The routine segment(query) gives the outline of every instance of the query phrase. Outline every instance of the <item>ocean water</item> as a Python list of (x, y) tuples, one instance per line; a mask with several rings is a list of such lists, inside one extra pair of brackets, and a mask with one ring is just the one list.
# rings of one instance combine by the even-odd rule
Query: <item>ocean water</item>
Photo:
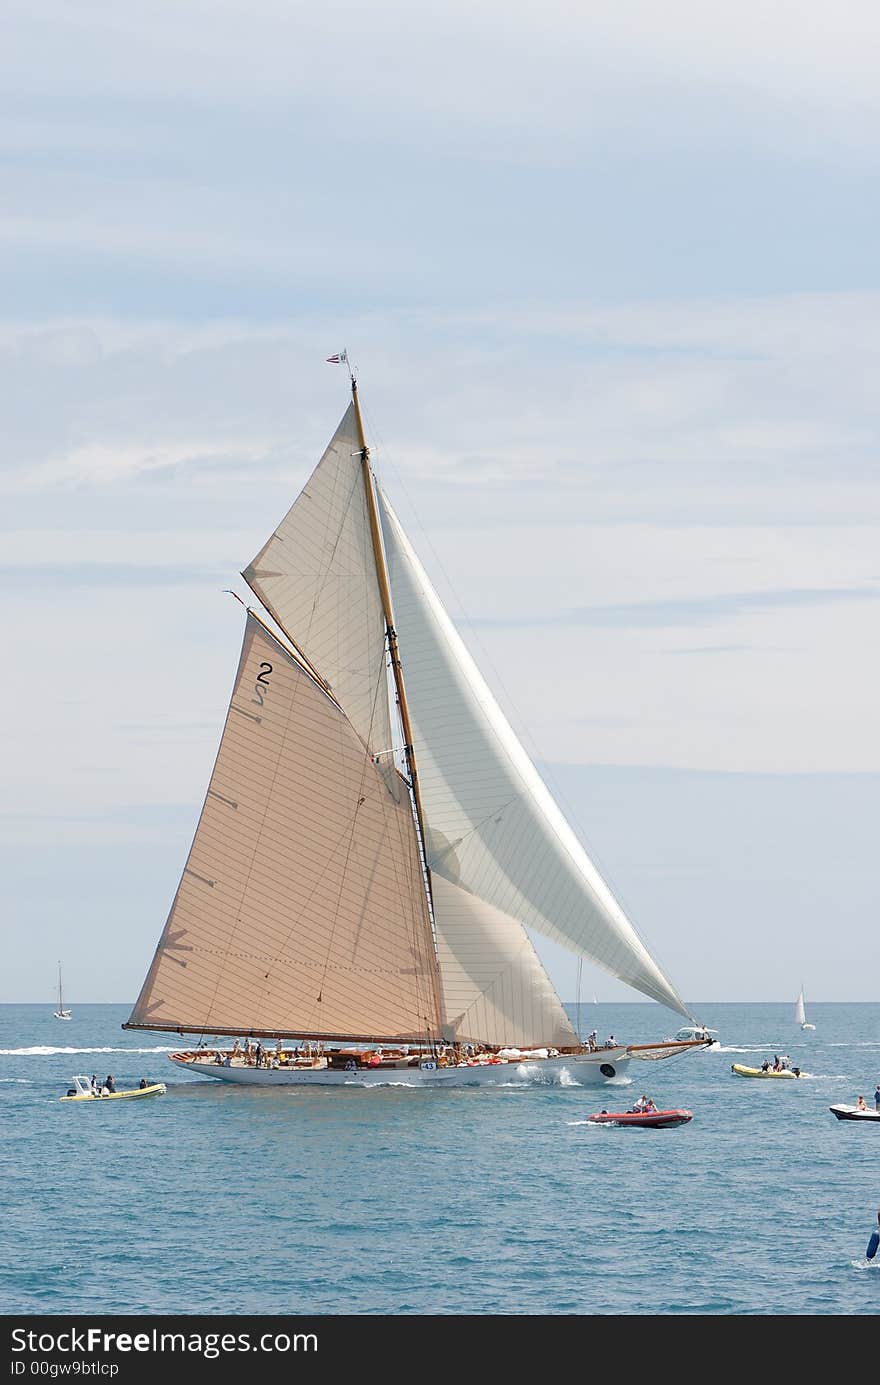
[[(701, 1020), (720, 1030), (721, 1048), (655, 1064), (632, 1064), (630, 1084), (598, 1088), (539, 1086), (433, 1092), (402, 1088), (257, 1091), (183, 1076), (165, 1060), (175, 1037), (121, 1031), (129, 1006), (74, 1004), (70, 1023), (54, 1021), (51, 1005), (0, 1006), (0, 1110), (4, 1235), (0, 1240), (0, 1301), (8, 1314), (685, 1314), (874, 1314), (880, 1305), (880, 1262), (863, 1259), (880, 1203), (880, 1125), (836, 1122), (827, 1106), (872, 1094), (880, 1075), (880, 1005), (810, 1004), (816, 1032), (804, 1034), (794, 1025), (792, 1004), (697, 1006)], [(581, 1006), (582, 1025), (625, 1041), (651, 1041), (675, 1031), (676, 1020), (651, 1004)], [(594, 1110), (627, 1106), (644, 1090), (662, 1107), (686, 1106), (695, 1113), (691, 1124), (663, 1132), (594, 1127), (583, 1123)], [(142, 1102), (72, 1105), (58, 1102), (74, 1073), (95, 1073), (134, 1086), (142, 1075), (168, 1082), (168, 1095)], [(732, 1075), (731, 1062), (751, 1063), (784, 1051), (810, 1076), (793, 1082), (751, 1082)]]

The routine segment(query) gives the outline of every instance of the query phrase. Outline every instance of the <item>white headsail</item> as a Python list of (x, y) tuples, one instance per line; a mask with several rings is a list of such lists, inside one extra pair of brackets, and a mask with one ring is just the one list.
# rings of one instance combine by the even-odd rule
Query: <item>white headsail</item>
[(338, 707), (250, 614), (226, 725), (192, 848), (164, 932), (128, 1025), (218, 1033), (270, 1033), (386, 1039), (438, 1037), (441, 1027), (436, 959), (409, 796), (392, 797), (371, 756)]
[(578, 1038), (522, 924), (437, 873), (433, 877), (434, 916), (446, 1019), (443, 1033), (460, 1041), (472, 1040), (500, 1046), (533, 1047), (548, 1044), (558, 1046), (577, 1045)]
[[(399, 638), (424, 811), (427, 859), (435, 884), (435, 925), (440, 938), (444, 933), (444, 894), (437, 877), (452, 883), (502, 914), (586, 956), (630, 986), (684, 1015), (690, 1015), (682, 999), (649, 952), (553, 800), (468, 653), (406, 537), (386, 497), (380, 491), (380, 505), (397, 634)], [(448, 1014), (456, 1005), (443, 980)], [(505, 951), (500, 929), (498, 954)]]

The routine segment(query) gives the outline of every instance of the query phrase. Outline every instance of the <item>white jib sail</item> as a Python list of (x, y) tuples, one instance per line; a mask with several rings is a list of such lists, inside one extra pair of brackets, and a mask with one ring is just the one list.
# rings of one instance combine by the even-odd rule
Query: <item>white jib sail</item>
[(226, 725), (192, 848), (151, 968), (129, 1022), (130, 1026), (198, 1029), (208, 1033), (275, 1033), (387, 1039), (438, 1036), (441, 1026), (437, 967), (409, 794), (393, 799), (366, 748), (339, 709), (253, 617), (249, 616)]
[[(453, 882), (506, 915), (588, 958), (637, 990), (688, 1017), (686, 1005), (645, 946), (553, 800), (468, 653), (410, 545), (385, 495), (379, 494), (394, 611), (414, 739), (425, 822), (427, 855), (432, 874)], [(435, 927), (443, 935), (442, 910), (435, 908)]]
[[(385, 623), (374, 558), (354, 407), (350, 405), (321, 459), (291, 509), (242, 575), (260, 600), (325, 681), (364, 743), (378, 754), (390, 750), (391, 739), (385, 646)], [(382, 764), (392, 764), (390, 754)]]
[(432, 878), (435, 925), (445, 1011), (444, 1034), (459, 1041), (471, 1040), (502, 1046), (525, 1047), (575, 1045), (579, 1040), (522, 924), (436, 873)]

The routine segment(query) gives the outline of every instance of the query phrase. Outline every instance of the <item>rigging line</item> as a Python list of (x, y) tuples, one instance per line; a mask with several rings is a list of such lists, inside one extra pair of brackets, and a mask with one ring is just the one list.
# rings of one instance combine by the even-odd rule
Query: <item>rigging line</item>
[(438, 963), (430, 868), (427, 861), (426, 827), (416, 760), (413, 731), (407, 702), (402, 665), (394, 621), (393, 603), (378, 502), (378, 486), (370, 461), (370, 452), (366, 439), (356, 382), (352, 378), (352, 400), (361, 452), (361, 463), (374, 557), (376, 576), (382, 603), (400, 720), (404, 735), (406, 764), (409, 772), (411, 801), (417, 825), (417, 837), (423, 868), (425, 890), (429, 899), (428, 922), (435, 953), (435, 966), (432, 980), (434, 991), (434, 1010), (439, 1017), (443, 1014), (442, 982)]
[[(418, 873), (417, 883), (414, 875), (410, 833), (416, 831), (415, 815), (410, 810), (410, 817), (402, 822), (398, 813), (394, 815), (394, 821), (401, 850), (399, 863), (396, 852), (391, 853), (392, 869), (396, 880), (400, 883), (399, 864), (402, 865), (404, 882), (408, 888), (407, 897), (411, 906), (407, 911), (410, 933), (410, 941), (414, 961), (421, 960), (426, 963), (426, 976), (430, 976), (430, 965), (437, 965), (434, 959), (425, 956), (423, 946), (424, 918), (417, 916), (418, 905), (413, 906), (416, 900), (420, 899), (423, 910), (428, 907), (428, 897), (423, 884), (423, 871), (418, 840), (415, 844)], [(419, 1016), (423, 1011), (423, 1007), (426, 1003), (422, 991), (420, 970), (416, 967), (415, 992)], [(389, 695), (388, 667), (383, 659), (383, 668), (385, 691)], [(436, 941), (433, 928), (433, 920), (429, 918), (434, 953), (436, 956)], [(387, 822), (388, 803), (383, 799), (383, 814)], [(429, 983), (429, 1000), (433, 995), (433, 989)], [(391, 773), (397, 772), (392, 758)], [(407, 791), (408, 796), (411, 810), (411, 792)], [(407, 824), (411, 821), (413, 825), (408, 831)]]
[[(437, 940), (431, 910), (431, 901), (424, 884), (424, 872), (419, 842), (416, 838), (416, 854), (419, 879), (414, 878), (412, 854), (410, 850), (410, 832), (419, 833), (419, 821), (413, 811), (412, 786), (408, 778), (403, 778), (405, 793), (410, 805), (410, 818), (404, 821), (395, 812), (394, 824), (401, 853), (391, 852), (391, 866), (397, 882), (401, 885), (400, 867), (403, 871), (403, 880), (410, 902), (420, 898), (423, 910), (427, 909), (432, 948), (430, 958), (424, 951), (424, 917), (411, 907), (406, 911), (414, 963), (424, 963), (428, 986), (428, 996), (424, 997), (419, 964), (414, 967), (417, 1014), (422, 1015), (426, 1007), (430, 1010), (434, 994), (430, 979), (431, 967), (438, 967)], [(392, 704), (391, 689), (391, 651), (388, 647), (388, 632), (385, 632), (384, 653), (373, 699), (373, 713), (370, 720), (370, 730), (373, 725), (380, 688), (384, 688), (389, 713), (388, 730), (391, 731), (391, 712), (394, 705), (400, 741), (405, 742), (398, 705)], [(388, 824), (388, 805), (382, 798), (382, 816)], [(392, 752), (390, 773), (396, 773), (394, 750)], [(376, 756), (372, 756), (379, 775), (383, 778)], [(396, 804), (395, 795), (389, 795)], [(392, 732), (391, 741), (396, 740)]]
[[(236, 906), (236, 921), (230, 942), (234, 941), (240, 921), (239, 915), (243, 908), (255, 866), (257, 856), (262, 844), (263, 835), (282, 761), (284, 757), (292, 718), (298, 695), (303, 685), (297, 677), (293, 685), (280, 745), (270, 783), (267, 788), (264, 808), (257, 830), (247, 872)], [(209, 1013), (215, 1002), (224, 976), (224, 966), (221, 962), (210, 1004)], [(268, 993), (268, 988), (264, 988), (261, 1003)], [(224, 961), (231, 954), (228, 946)]]
[[(324, 594), (344, 531), (348, 522), (353, 499), (357, 487), (358, 473), (346, 497), (343, 468), (337, 466), (330, 492), (331, 503), (328, 508), (322, 532), (322, 548), (326, 547), (332, 534), (331, 519), (336, 512), (341, 495), (343, 502), (341, 508), (343, 517), (324, 564), (314, 575), (316, 590), (305, 621), (305, 635), (309, 640), (319, 603)], [(312, 472), (278, 528), (282, 526), (302, 497), (328, 451), (335, 445), (337, 434)], [(260, 599), (282, 630), (287, 634), (286, 630), (272, 606), (258, 593)], [(264, 552), (278, 535), (277, 528), (260, 552)], [(327, 688), (325, 680), (318, 674), (318, 680)], [(292, 636), (288, 635), (295, 648), (299, 648)], [(337, 643), (337, 663), (339, 651)]]
[[(394, 804), (393, 819), (400, 848), (400, 860), (403, 864), (405, 885), (409, 887), (406, 897), (411, 903), (416, 896), (413, 890), (412, 862), (409, 850), (410, 843), (406, 827), (401, 822), (396, 806), (399, 801), (389, 794)], [(414, 961), (419, 959), (426, 960), (418, 946), (418, 934), (423, 932), (424, 918), (417, 918), (411, 907), (405, 912), (411, 932), (410, 939)], [(389, 670), (386, 658), (383, 659), (374, 693), (371, 727), (380, 693), (380, 688), (384, 687), (390, 710)], [(415, 989), (418, 1016), (422, 1014), (423, 1001), (419, 969), (415, 968)], [(401, 878), (398, 873), (399, 862), (397, 852), (391, 851), (391, 866), (399, 887)], [(388, 830), (388, 804), (384, 797), (380, 800), (387, 839), (390, 834)], [(419, 873), (418, 892), (422, 896), (423, 908), (427, 903), (421, 879), (421, 864), (419, 860)], [(378, 777), (385, 780), (375, 757), (371, 755)], [(419, 855), (419, 847), (416, 841), (416, 854)], [(394, 772), (393, 759), (390, 771)]]
[(258, 612), (248, 605), (231, 589), (223, 590), (233, 596), (260, 625), (265, 632), (279, 647), (311, 680), (328, 699), (336, 706), (340, 705), (330, 688), (292, 637), (284, 628), (271, 606), (264, 600), (260, 599), (261, 603), (268, 612), (283, 635), (283, 639), (267, 623)]
[[(230, 697), (230, 701), (203, 803), (191, 844), (175, 894), (165, 927), (159, 940), (147, 978), (142, 989), (142, 995), (153, 977), (153, 983), (150, 987), (149, 996), (152, 996), (160, 965), (163, 959), (163, 943), (167, 937), (171, 936), (181, 892), (190, 862), (193, 858), (199, 834), (211, 796), (211, 790), (232, 718), (233, 704), (237, 692), (244, 663), (244, 648), (247, 641), (247, 626), (246, 628), (236, 678)], [(208, 1007), (208, 1014), (216, 998), (222, 978), (222, 966)], [(206, 1028), (201, 1031), (203, 1035), (211, 1031)]]
[[(340, 879), (332, 925), (325, 954), (324, 965), (318, 989), (316, 1003), (322, 1003), (324, 985), (329, 967), (336, 929), (338, 925), (341, 902), (353, 846), (359, 811), (365, 800), (363, 792), (368, 765), (371, 761), (368, 754), (362, 759), (357, 801), (348, 832), (348, 843)], [(344, 733), (342, 721), (340, 719), (340, 742)]]
[[(354, 845), (357, 814), (339, 835), (324, 863), (325, 870), (337, 855), (342, 844), (348, 839), (348, 844), (330, 938), (325, 958), (319, 991), (322, 991), (329, 966), (335, 932), (338, 923), (342, 892), (345, 884), (345, 875)], [(364, 747), (364, 757), (361, 762), (357, 791), (358, 799), (362, 797), (368, 771), (367, 766), (373, 761), (368, 749), (358, 734), (357, 738)], [(281, 956), (296, 931), (295, 924), (285, 934), (280, 949), (276, 948), (277, 956), (265, 960), (271, 965), (289, 964), (290, 960)], [(339, 748), (343, 751), (347, 729), (357, 734), (341, 712), (337, 721)], [(318, 876), (307, 898), (298, 911), (297, 922), (301, 919), (308, 909), (322, 879), (324, 870)], [(385, 673), (384, 663), (377, 679), (373, 702), (373, 716)], [(383, 817), (387, 823), (384, 799), (387, 789), (377, 769), (377, 787), (382, 795)]]
[[(358, 787), (358, 803), (349, 828), (349, 837), (345, 860), (343, 864), (333, 921), (325, 952), (324, 963), (315, 1004), (322, 1003), (323, 990), (329, 968), (335, 934), (339, 919), (339, 914), (348, 866), (353, 848), (358, 811), (363, 801), (363, 793), (368, 765), (373, 764), (377, 780), (382, 781), (382, 790), (386, 789), (382, 776), (373, 761), (369, 746), (364, 745), (365, 757), (361, 762), (360, 779)], [(372, 727), (380, 690), (384, 680), (387, 688), (387, 675), (384, 656), (383, 658), (373, 693), (370, 727)], [(339, 723), (339, 741), (341, 750), (344, 731), (342, 718)], [(380, 800), (383, 812), (383, 821), (387, 823), (384, 800)]]
[(417, 846), (411, 837), (412, 829), (407, 819), (397, 814), (394, 824), (397, 830), (397, 842), (401, 851), (391, 853), (392, 870), (399, 889), (409, 902), (405, 915), (409, 943), (414, 966), (414, 991), (418, 1018), (422, 1017), (432, 998), (432, 988), (428, 978), (428, 996), (424, 994), (422, 977), (430, 978), (430, 970), (434, 963), (434, 958), (427, 955), (424, 944), (424, 919), (423, 912), (426, 907), (426, 898), (422, 880), (422, 873)]
[[(459, 618), (454, 624), (464, 624), (485, 663), (490, 669), (519, 725), (514, 732), (524, 740), (532, 742), (531, 753), (543, 763), (545, 758), (503, 680), (489, 653), (472, 623), (466, 607), (459, 594), (439, 553), (422, 521), (399, 467), (385, 450), (383, 455), (400, 486), (416, 524), (458, 608)], [(380, 446), (384, 446), (381, 442), (381, 435), (373, 426), (371, 416), (371, 432), (380, 438)]]
[[(659, 974), (669, 998), (675, 1000), (675, 1007), (687, 1012), (687, 1007), (670, 978), (666, 969), (655, 956), (629, 916), (629, 911), (624, 909), (623, 903), (609, 883), (606, 873), (598, 865), (596, 854), (588, 844), (588, 838), (578, 823), (577, 833), (567, 824), (569, 831), (601, 884), (602, 888), (623, 914), (622, 922), (630, 931), (629, 939), (613, 916), (609, 917), (607, 925), (618, 937), (623, 945), (634, 951), (632, 938), (641, 949), (644, 961)], [(583, 885), (595, 895), (596, 887), (585, 874), (570, 846), (560, 834), (559, 825), (552, 822), (542, 809), (541, 816), (558, 843), (558, 848), (570, 860), (572, 868), (583, 877)], [(524, 788), (528, 788), (528, 783), (519, 767), (511, 762), (494, 728), (489, 725), (489, 729), (492, 733), (506, 762)], [(438, 565), (451, 590), (455, 595), (457, 603), (462, 606), (454, 587), (442, 563), (438, 557)], [(417, 513), (397, 467), (392, 464), (395, 474), (400, 479), (403, 491), (413, 512)], [(555, 777), (551, 772), (546, 772), (546, 778), (555, 789), (559, 798), (565, 801), (564, 795), (556, 788)], [(528, 732), (522, 737), (527, 743), (531, 742), (533, 755), (537, 749), (533, 736)], [(504, 686), (503, 680), (498, 679), (509, 703), (516, 709), (516, 705)], [(472, 632), (477, 648), (482, 649), (481, 641)], [(545, 786), (545, 791), (553, 802), (553, 791)], [(432, 553), (437, 557), (433, 544), (427, 539)], [(565, 817), (557, 804), (557, 810), (565, 823)], [(616, 975), (616, 971), (608, 964), (607, 970)], [(419, 523), (420, 532), (425, 533), (424, 526)], [(491, 659), (488, 659), (489, 667), (494, 669)], [(531, 767), (540, 781), (542, 777)], [(594, 960), (603, 965), (599, 958), (595, 956)], [(521, 722), (521, 718), (517, 712), (516, 720)], [(529, 758), (528, 752), (524, 750), (527, 762)], [(572, 947), (576, 952), (582, 949)], [(575, 823), (577, 817), (572, 813)], [(543, 759), (538, 751), (538, 758)], [(663, 1001), (668, 1002), (665, 996)]]
[[(546, 771), (546, 778), (554, 796), (564, 808), (566, 817), (573, 823), (591, 859), (595, 858), (594, 851), (571, 803), (563, 792), (550, 767), (552, 762), (548, 761), (500, 674), (498, 669), (477, 631), (439, 553), (421, 519), (417, 508), (400, 469), (390, 456), (381, 439), (381, 433), (374, 426), (370, 415), (371, 434), (379, 438), (383, 461), (393, 473), (407, 502), (416, 525), (434, 559), (435, 563), (455, 601), (460, 616), (453, 624), (463, 624), (486, 666), (489, 668), (513, 715), (511, 723), (515, 735), (525, 743), (531, 758), (538, 760)], [(604, 879), (605, 873), (596, 859), (596, 865)]]
[[(356, 472), (355, 477), (342, 508), (343, 518), (331, 548), (323, 571), (315, 574), (318, 585), (308, 619), (307, 632), (310, 637), (312, 624), (317, 610), (318, 603), (324, 592), (349, 515), (357, 484), (358, 477)], [(337, 469), (331, 493), (334, 504), (328, 513), (325, 521), (324, 536), (325, 544), (330, 524), (331, 515), (335, 506), (338, 491), (341, 487), (340, 478), (341, 467)]]
[(482, 828), (505, 811), (514, 804), (522, 800), (524, 795), (518, 792), (499, 807), (491, 809), (486, 816), (449, 844), (447, 848), (437, 853), (438, 858), (441, 859), (450, 852), (465, 843), (475, 834), (481, 832)]
[(582, 1040), (581, 1013), (581, 990), (583, 966), (583, 958), (579, 956), (577, 970), (576, 1005), (576, 1024), (578, 1039)]
[[(665, 966), (660, 959), (656, 948), (650, 947), (633, 920), (630, 909), (625, 904), (621, 892), (609, 884), (609, 874), (601, 864), (600, 859), (562, 793), (555, 785), (555, 777), (551, 773), (541, 774), (535, 767), (527, 750), (522, 747), (525, 757), (571, 833), (602, 885), (619, 909), (632, 934), (641, 947), (649, 963), (661, 976), (666, 988), (678, 1001), (678, 1008), (689, 1014), (684, 1001), (672, 981)], [(502, 761), (526, 792), (517, 796), (533, 798), (532, 791), (521, 769), (510, 757), (504, 744), (495, 728), (483, 713), (482, 723), (487, 733), (499, 748)], [(585, 886), (595, 893), (595, 888), (583, 873), (556, 825), (549, 819), (543, 810), (539, 809), (542, 820), (557, 842), (560, 849), (583, 878)], [(603, 962), (590, 951), (585, 954), (613, 975), (618, 975), (611, 965)], [(566, 810), (578, 828), (575, 832), (557, 800), (566, 803)], [(566, 943), (574, 953), (580, 950), (579, 944)], [(618, 935), (623, 944), (632, 947), (625, 937)], [(656, 999), (660, 999), (654, 991), (643, 991)], [(518, 732), (511, 726), (515, 738)], [(610, 923), (611, 927), (616, 929), (616, 924)], [(669, 1004), (666, 999), (659, 1003)], [(533, 739), (530, 735), (522, 739)]]

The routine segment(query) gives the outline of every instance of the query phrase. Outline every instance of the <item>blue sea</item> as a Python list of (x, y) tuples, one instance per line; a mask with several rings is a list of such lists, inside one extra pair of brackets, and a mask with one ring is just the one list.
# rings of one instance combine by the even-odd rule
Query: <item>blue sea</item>
[[(880, 1303), (880, 1261), (863, 1258), (880, 1206), (880, 1125), (836, 1122), (828, 1104), (871, 1098), (880, 1074), (880, 1005), (810, 1004), (815, 1033), (800, 1032), (790, 1004), (697, 1005), (700, 1020), (720, 1030), (721, 1048), (655, 1064), (632, 1064), (630, 1084), (592, 1089), (568, 1086), (430, 1091), (400, 1088), (257, 1091), (183, 1076), (166, 1061), (175, 1037), (122, 1031), (128, 1005), (76, 1005), (70, 1023), (54, 1021), (51, 1005), (0, 1006), (0, 1101), (4, 1235), (0, 1244), (0, 1299), (7, 1314), (483, 1314), (487, 1315), (874, 1314)], [(674, 1031), (678, 1021), (655, 1005), (582, 1005), (581, 1025), (629, 1042), (656, 1040)], [(57, 1101), (79, 1073), (115, 1074), (118, 1086), (136, 1085), (142, 1075), (168, 1083), (168, 1095), (143, 1102), (71, 1105)], [(644, 1090), (663, 1107), (689, 1107), (693, 1122), (664, 1132), (585, 1125), (592, 1110), (625, 1108)], [(809, 1076), (797, 1082), (758, 1082), (733, 1076), (731, 1062), (754, 1064), (783, 1051)]]

